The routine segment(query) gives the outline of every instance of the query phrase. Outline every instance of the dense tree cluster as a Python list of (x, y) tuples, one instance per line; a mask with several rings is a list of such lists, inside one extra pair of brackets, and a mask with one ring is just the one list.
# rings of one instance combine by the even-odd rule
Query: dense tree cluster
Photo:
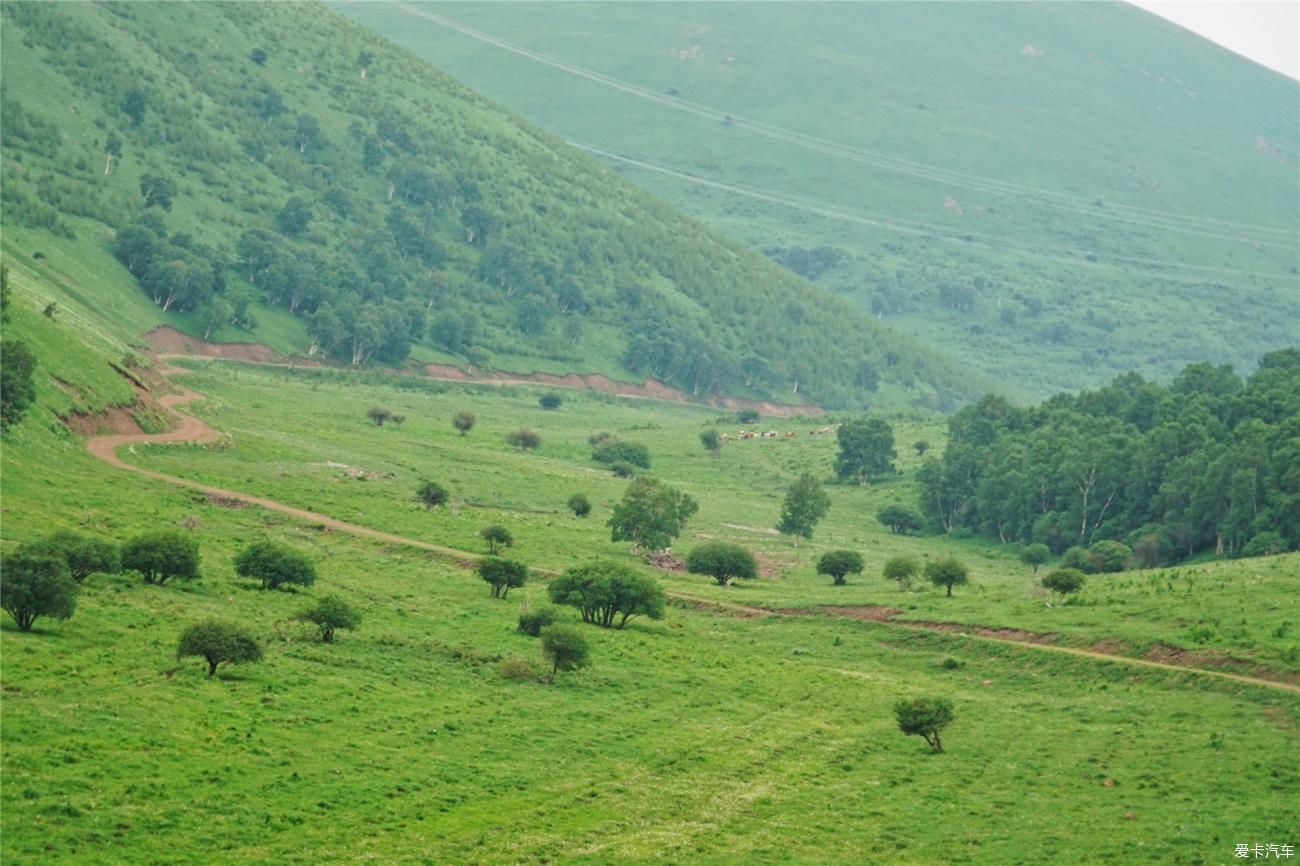
[(1251, 544), (1262, 537), (1270, 551), (1300, 547), (1300, 382), (1300, 350), (1290, 349), (1264, 355), (1257, 371), (1243, 381), (1230, 367), (1200, 363), (1187, 366), (1168, 387), (1149, 382), (1136, 374), (1126, 374), (1100, 390), (1056, 397), (1037, 407), (1018, 408), (991, 396), (954, 414), (949, 421), (949, 443), (942, 459), (929, 458), (920, 471), (922, 509), (930, 520), (947, 532), (960, 527), (1008, 542), (1041, 543), (1057, 554), (1078, 546), (1090, 555), (1074, 565), (1085, 571), (1114, 570), (1115, 558), (1127, 549), (1134, 563), (1147, 567), (1205, 551), (1236, 556), (1264, 546)]

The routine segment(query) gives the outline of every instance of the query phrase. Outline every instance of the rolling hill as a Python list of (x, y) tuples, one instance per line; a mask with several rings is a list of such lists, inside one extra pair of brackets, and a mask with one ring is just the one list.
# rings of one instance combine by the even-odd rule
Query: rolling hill
[(343, 3), (335, 7), (599, 158), (657, 194), (897, 327), (1034, 396), (1097, 384), (1129, 370), (1168, 380), (1187, 362), (1231, 363), (1246, 374), (1261, 353), (1291, 344), (1300, 330), (1300, 180), (1300, 85), (1146, 13), (1119, 3), (584, 3)]
[(84, 271), (77, 294), (57, 297), (66, 308), (135, 333), (164, 322), (199, 338), (264, 342), (281, 353), (330, 358), (345, 365), (449, 363), (491, 370), (600, 373), (622, 381), (655, 378), (700, 399), (719, 394), (837, 407), (920, 404), (943, 408), (968, 400), (993, 384), (739, 245), (709, 232), (590, 158), (491, 104), (445, 75), (327, 9), (293, 4), (13, 4), (4, 6), (4, 252), (27, 270)]

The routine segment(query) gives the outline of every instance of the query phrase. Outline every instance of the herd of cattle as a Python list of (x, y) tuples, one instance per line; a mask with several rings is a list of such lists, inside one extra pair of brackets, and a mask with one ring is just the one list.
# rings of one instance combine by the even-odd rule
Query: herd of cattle
[[(740, 430), (736, 436), (723, 432), (720, 437), (723, 442), (737, 440), (760, 439), (793, 438), (797, 435), (795, 431), (787, 431), (783, 433), (779, 431), (752, 431)], [(808, 435), (812, 436), (830, 434), (835, 433), (839, 425), (832, 425), (809, 430)]]

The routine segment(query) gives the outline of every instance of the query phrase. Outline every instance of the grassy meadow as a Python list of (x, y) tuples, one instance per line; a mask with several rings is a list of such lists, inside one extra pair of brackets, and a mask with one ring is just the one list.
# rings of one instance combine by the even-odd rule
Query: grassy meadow
[[(542, 667), (536, 641), (514, 631), (520, 607), (544, 600), (544, 580), (496, 601), (464, 563), (330, 531), (257, 508), (238, 508), (105, 466), (31, 418), (6, 437), (4, 548), (54, 527), (77, 526), (118, 540), (191, 518), (203, 547), (202, 581), (151, 588), (128, 576), (92, 575), (69, 622), (40, 621), (31, 635), (2, 624), (4, 768), (0, 815), (5, 863), (314, 863), (1025, 863), (1230, 863), (1236, 842), (1286, 841), (1296, 822), (1294, 753), (1300, 704), (1291, 693), (1203, 676), (1071, 657), (972, 638), (831, 617), (733, 615), (677, 599), (660, 622), (634, 619), (624, 632), (587, 628), (594, 664), (551, 684), (503, 678), (498, 664), (512, 654)], [(700, 430), (741, 428), (711, 408), (567, 392), (558, 411), (540, 409), (540, 388), (471, 386), (195, 361), (176, 379), (207, 397), (187, 408), (227, 436), (214, 446), (138, 446), (123, 455), (138, 466), (280, 500), (366, 526), (481, 553), (480, 527), (501, 522), (516, 535), (511, 557), (551, 570), (597, 555), (628, 556), (603, 525), (626, 483), (591, 462), (587, 436), (603, 430), (650, 446), (654, 474), (697, 497), (701, 507), (676, 545), (678, 554), (710, 536), (744, 541), (758, 552), (769, 576), (724, 590), (695, 575), (660, 574), (670, 591), (751, 607), (886, 604), (905, 617), (1050, 630), (1077, 646), (1108, 638), (1189, 645), (1187, 630), (1202, 619), (1219, 621), (1206, 646), (1283, 669), (1296, 638), (1281, 626), (1299, 565), (1295, 556), (1095, 577), (1076, 603), (1049, 608), (1012, 552), (977, 541), (892, 536), (871, 517), (882, 503), (911, 500), (912, 440), (942, 441), (941, 418), (918, 414), (893, 418), (903, 475), (868, 487), (831, 485), (832, 511), (801, 547), (771, 533), (786, 485), (801, 471), (828, 476), (834, 438), (806, 435), (828, 419), (759, 423), (798, 437), (730, 443), (715, 460), (698, 443)], [(225, 668), (210, 681), (197, 661), (174, 658), (181, 627), (209, 615), (244, 621), (266, 644), (264, 664)], [(311, 591), (262, 592), (234, 574), (231, 558), (244, 543), (267, 537), (311, 551), (322, 575)], [(972, 584), (948, 599), (935, 589), (903, 593), (877, 576), (886, 556), (956, 554), (972, 565)], [(950, 697), (958, 712), (940, 755), (896, 731), (892, 702), (920, 694)], [(312, 596), (336, 591), (365, 612), (361, 629), (322, 645), (289, 618)], [(868, 572), (840, 588), (812, 572), (817, 554), (840, 545), (863, 551)], [(451, 489), (452, 507), (427, 511), (411, 499), (425, 477)], [(511, 450), (503, 434), (527, 424), (543, 436), (536, 453)], [(377, 404), (407, 418), (401, 426), (373, 427), (364, 412)], [(568, 514), (563, 501), (583, 490), (596, 506), (586, 521)], [(479, 417), (466, 438), (449, 422), (462, 409)]]

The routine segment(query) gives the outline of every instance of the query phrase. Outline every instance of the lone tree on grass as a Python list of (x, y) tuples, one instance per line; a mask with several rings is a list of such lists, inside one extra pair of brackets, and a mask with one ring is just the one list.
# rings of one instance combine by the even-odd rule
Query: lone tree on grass
[(900, 590), (905, 590), (910, 587), (911, 581), (919, 571), (919, 566), (915, 559), (905, 556), (895, 556), (885, 562), (882, 573), (884, 578), (898, 582)]
[(701, 432), (699, 436), (701, 444), (705, 450), (709, 452), (715, 458), (720, 455), (722, 441), (719, 432), (715, 429), (710, 428)]
[(563, 400), (560, 394), (552, 392), (548, 392), (540, 397), (538, 402), (541, 407), (546, 410), (554, 410), (559, 408), (562, 404)]
[(949, 557), (927, 563), (924, 570), (926, 576), (934, 585), (946, 587), (948, 597), (952, 597), (952, 588), (956, 585), (963, 585), (968, 583), (968, 570), (966, 566), (955, 558)]
[(303, 610), (294, 616), (295, 620), (313, 623), (317, 629), (322, 642), (333, 643), (335, 630), (352, 630), (357, 628), (361, 621), (361, 614), (336, 595), (327, 595), (322, 597), (312, 606)]
[(848, 421), (841, 425), (837, 432), (839, 451), (835, 466), (836, 475), (843, 480), (854, 479), (860, 484), (865, 484), (869, 476), (888, 474), (894, 471), (893, 461), (896, 456), (892, 427), (882, 419), (864, 417)]
[(816, 567), (817, 573), (832, 576), (834, 585), (846, 585), (845, 577), (849, 574), (860, 574), (864, 568), (864, 562), (862, 556), (856, 552), (844, 550), (834, 550), (821, 555)]
[(310, 586), (315, 582), (317, 576), (314, 564), (308, 556), (287, 546), (273, 542), (264, 541), (253, 543), (236, 555), (234, 562), (236, 572), (239, 576), (252, 578), (260, 581), (262, 589), (278, 589), (287, 585)]
[(493, 557), (485, 557), (477, 562), (475, 567), (480, 577), (490, 585), (492, 598), (506, 598), (510, 589), (525, 585), (528, 574), (527, 566), (515, 561)]
[(576, 493), (568, 499), (567, 506), (577, 517), (584, 518), (588, 516), (592, 510), (592, 506), (587, 496), (582, 493)]
[(539, 434), (529, 428), (521, 428), (508, 434), (506, 438), (508, 444), (521, 450), (533, 450), (539, 447), (541, 443), (541, 438)]
[(390, 410), (380, 407), (371, 407), (366, 413), (368, 418), (377, 426), (383, 426), (384, 423), (392, 419), (393, 415)]
[(467, 411), (458, 412), (453, 421), (453, 426), (459, 431), (461, 436), (464, 436), (475, 426), (477, 419), (475, 414)]
[(19, 550), (4, 558), (0, 566), (0, 607), (12, 616), (20, 631), (29, 633), (37, 617), (46, 616), (66, 621), (74, 612), (78, 585), (71, 575), (65, 561), (59, 557), (26, 552)]
[(727, 586), (730, 580), (734, 578), (753, 579), (757, 577), (757, 564), (754, 555), (738, 544), (722, 541), (711, 541), (696, 546), (687, 557), (687, 568), (690, 573), (710, 575), (721, 586)]
[(489, 555), (495, 555), (503, 548), (513, 547), (513, 537), (509, 530), (503, 526), (497, 525), (491, 525), (480, 530), (481, 537), (487, 542)]
[(123, 570), (140, 572), (146, 584), (163, 585), (168, 579), (199, 579), (199, 542), (190, 535), (174, 530), (161, 530), (142, 534), (130, 540), (122, 547), (121, 562)]
[(533, 609), (521, 611), (519, 616), (517, 630), (522, 633), (534, 637), (538, 637), (542, 629), (556, 622), (559, 612), (557, 608), (548, 605)]
[(430, 510), (447, 502), (449, 497), (446, 489), (436, 482), (430, 481), (425, 481), (417, 488), (416, 499), (425, 505), (426, 510)]
[(603, 560), (568, 569), (548, 585), (548, 596), (553, 603), (577, 608), (584, 622), (610, 628), (622, 629), (633, 616), (643, 615), (656, 620), (663, 618), (665, 607), (665, 597), (662, 587), (651, 577), (624, 563), (607, 560)]
[(796, 546), (799, 538), (811, 539), (815, 525), (826, 513), (830, 507), (830, 500), (818, 481), (810, 475), (804, 474), (791, 486), (783, 503), (780, 519), (776, 527), (781, 533), (795, 536)]
[(1072, 568), (1061, 568), (1048, 573), (1041, 581), (1042, 586), (1050, 591), (1059, 595), (1063, 601), (1067, 595), (1080, 591), (1083, 587), (1085, 582), (1085, 575), (1079, 570)]
[(592, 457), (594, 461), (610, 465), (620, 463), (626, 463), (644, 469), (649, 469), (651, 465), (651, 459), (649, 449), (643, 444), (613, 439), (607, 439), (599, 442), (594, 448)]
[(925, 453), (930, 448), (930, 444), (926, 439), (921, 439), (914, 442), (912, 446), (918, 457), (923, 457)]
[(250, 633), (238, 624), (219, 620), (207, 620), (190, 626), (181, 634), (177, 652), (178, 659), (194, 656), (202, 657), (208, 663), (208, 677), (213, 676), (221, 663), (249, 663), (259, 661), (262, 657), (262, 649)]
[(611, 529), (611, 541), (631, 541), (634, 553), (638, 548), (657, 550), (668, 548), (690, 517), (698, 511), (698, 504), (692, 497), (651, 478), (639, 476), (630, 483), (607, 524)]
[(954, 709), (950, 700), (939, 698), (916, 698), (899, 700), (894, 706), (894, 712), (901, 732), (907, 735), (922, 736), (935, 752), (943, 751), (940, 733), (954, 718)]
[(589, 665), (589, 648), (586, 638), (579, 629), (573, 626), (560, 624), (547, 626), (540, 631), (543, 655), (552, 666), (552, 671), (544, 682), (551, 683), (559, 670), (572, 671)]
[(919, 531), (924, 525), (921, 515), (914, 510), (898, 504), (891, 504), (880, 509), (877, 513), (877, 518), (879, 522), (889, 528), (893, 534), (907, 535)]
[(61, 530), (21, 546), (20, 550), (34, 555), (55, 557), (65, 561), (74, 580), (79, 583), (93, 573), (117, 573), (121, 567), (120, 551), (117, 545), (99, 538), (68, 530)]
[(1034, 575), (1036, 575), (1040, 566), (1046, 563), (1050, 557), (1050, 550), (1047, 545), (1040, 543), (1034, 543), (1024, 546), (1020, 552), (1019, 557), (1022, 562), (1031, 566)]

